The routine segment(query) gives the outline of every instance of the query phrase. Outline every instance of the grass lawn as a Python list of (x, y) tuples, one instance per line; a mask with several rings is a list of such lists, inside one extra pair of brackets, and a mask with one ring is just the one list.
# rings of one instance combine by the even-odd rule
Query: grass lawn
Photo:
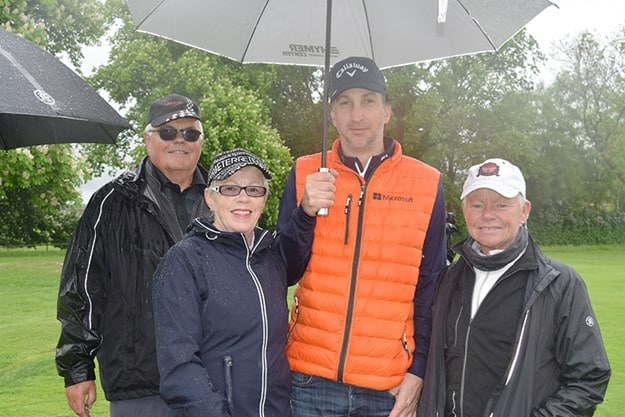
[[(57, 375), (54, 363), (54, 353), (60, 327), (59, 323), (56, 319), (56, 295), (58, 291), (59, 278), (64, 252), (57, 249), (50, 249), (46, 251), (24, 250), (0, 251), (0, 416), (5, 417), (57, 417), (74, 415), (66, 403), (62, 378)], [(108, 404), (104, 401), (97, 401), (91, 416), (108, 416)], [(98, 398), (104, 400), (104, 395), (100, 390)]]
[[(73, 414), (66, 404), (62, 379), (56, 373), (54, 365), (54, 351), (60, 326), (56, 319), (56, 297), (62, 260), (64, 253), (56, 249), (43, 250), (0, 250), (0, 417), (71, 417)], [(574, 266), (586, 281), (610, 357), (613, 374), (605, 401), (597, 410), (594, 417), (621, 417), (625, 408), (625, 328), (621, 323), (625, 310), (623, 300), (625, 296), (625, 247), (545, 247), (545, 252), (557, 259)], [(108, 417), (108, 406), (100, 390), (97, 402), (90, 415), (98, 417)]]

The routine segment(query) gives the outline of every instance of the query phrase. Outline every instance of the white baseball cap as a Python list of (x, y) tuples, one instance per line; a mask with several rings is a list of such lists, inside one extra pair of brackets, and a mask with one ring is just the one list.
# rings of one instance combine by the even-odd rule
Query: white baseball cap
[(520, 194), (524, 197), (526, 196), (526, 185), (523, 175), (518, 167), (503, 159), (496, 158), (492, 158), (473, 166), (468, 171), (468, 175), (463, 186), (461, 200), (465, 198), (470, 193), (478, 189), (485, 188), (492, 190), (507, 198), (513, 198)]

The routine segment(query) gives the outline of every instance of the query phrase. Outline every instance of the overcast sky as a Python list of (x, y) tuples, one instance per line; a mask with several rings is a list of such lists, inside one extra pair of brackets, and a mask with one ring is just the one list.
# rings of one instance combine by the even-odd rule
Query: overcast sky
[[(555, 42), (577, 34), (583, 31), (589, 31), (603, 37), (611, 35), (624, 26), (625, 22), (625, 0), (553, 0), (559, 7), (550, 6), (528, 24), (527, 29), (538, 42), (543, 52), (549, 57)], [(557, 64), (551, 62), (547, 70)]]
[(546, 9), (527, 25), (528, 29), (541, 44), (548, 43), (568, 35), (579, 33), (584, 30), (596, 31), (605, 35), (625, 23), (625, 2), (621, 0), (553, 0), (560, 8), (551, 6)]
[[(553, 43), (570, 36), (575, 35), (585, 30), (591, 31), (601, 36), (608, 36), (625, 24), (625, 0), (553, 0), (559, 7), (550, 6), (527, 25), (527, 29), (536, 39), (545, 53), (549, 56)], [(105, 57), (102, 48), (87, 48), (83, 71), (89, 73), (91, 69), (105, 61)], [(110, 179), (106, 176), (86, 183), (81, 188), (85, 204), (93, 192)]]

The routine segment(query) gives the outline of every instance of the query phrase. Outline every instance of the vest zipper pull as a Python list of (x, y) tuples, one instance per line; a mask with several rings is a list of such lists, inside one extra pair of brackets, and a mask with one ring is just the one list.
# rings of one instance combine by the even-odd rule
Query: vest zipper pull
[(352, 194), (350, 193), (347, 197), (346, 203), (344, 211), (346, 219), (345, 233), (344, 238), (344, 244), (348, 243), (349, 234), (349, 230), (350, 216), (351, 208)]

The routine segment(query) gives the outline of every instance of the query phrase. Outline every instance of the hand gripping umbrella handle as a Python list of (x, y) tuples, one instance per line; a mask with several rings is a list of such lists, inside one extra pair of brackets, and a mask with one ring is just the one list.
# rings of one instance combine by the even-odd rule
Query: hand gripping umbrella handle
[[(328, 214), (328, 209), (327, 207), (323, 207), (319, 209), (317, 213), (317, 216), (327, 216)], [(319, 168), (319, 172), (329, 172), (329, 168), (328, 168), (324, 166)]]

